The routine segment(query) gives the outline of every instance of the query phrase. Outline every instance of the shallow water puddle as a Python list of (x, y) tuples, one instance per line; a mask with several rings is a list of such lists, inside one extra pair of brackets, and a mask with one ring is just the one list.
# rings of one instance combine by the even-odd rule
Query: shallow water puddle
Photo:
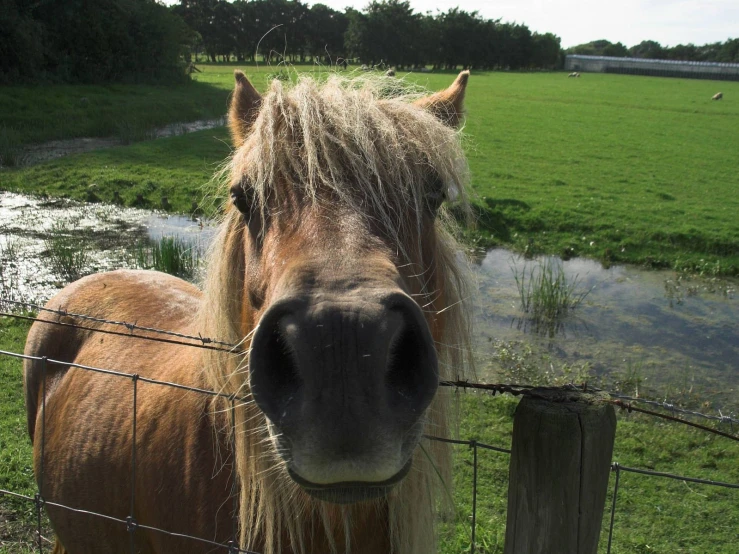
[(556, 326), (537, 329), (522, 316), (519, 294), (514, 275), (539, 262), (526, 260), (505, 250), (490, 250), (476, 268), (479, 290), (475, 316), (475, 340), (479, 371), (484, 378), (525, 377), (542, 381), (565, 374), (589, 379), (610, 387), (617, 385), (628, 394), (647, 394), (658, 390), (672, 399), (695, 405), (707, 400), (719, 406), (739, 407), (739, 301), (736, 297), (737, 281), (696, 277), (687, 280), (670, 271), (647, 271), (627, 266), (603, 267), (599, 262), (583, 259), (564, 261), (553, 259), (554, 264), (560, 264), (569, 282), (578, 281), (577, 290), (588, 293), (582, 303)]
[(22, 300), (46, 302), (70, 280), (61, 270), (53, 250), (61, 240), (63, 248), (76, 244), (83, 257), (78, 264), (82, 275), (111, 269), (136, 267), (135, 248), (164, 236), (177, 236), (203, 252), (216, 229), (210, 224), (184, 216), (105, 204), (88, 204), (62, 199), (44, 199), (0, 191), (0, 294)]
[[(615, 266), (607, 269), (592, 260), (553, 261), (561, 265), (569, 282), (578, 279), (577, 290), (589, 292), (582, 303), (556, 326), (537, 329), (523, 317), (514, 275), (538, 262), (525, 260), (504, 250), (491, 250), (473, 268), (479, 289), (474, 302), (474, 342), (479, 380), (543, 384), (569, 380), (616, 388), (626, 393), (655, 397), (657, 390), (666, 399), (710, 411), (716, 408), (739, 410), (739, 302), (735, 294), (738, 284), (736, 280), (693, 278), (687, 281), (669, 271), (646, 271), (633, 267)], [(87, 204), (59, 199), (50, 200), (0, 192), (0, 296), (45, 302), (68, 281), (51, 263), (49, 236), (62, 234), (83, 245), (88, 254), (82, 274), (136, 265), (135, 250), (140, 243), (166, 236), (176, 236), (203, 252), (215, 233), (214, 225), (186, 217), (103, 204)]]

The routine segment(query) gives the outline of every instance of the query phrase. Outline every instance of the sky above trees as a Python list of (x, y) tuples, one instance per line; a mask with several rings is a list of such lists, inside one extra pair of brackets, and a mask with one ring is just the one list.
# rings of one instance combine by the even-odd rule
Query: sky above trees
[[(457, 6), (469, 12), (477, 10), (483, 17), (526, 24), (532, 31), (542, 33), (551, 32), (560, 37), (564, 48), (600, 39), (623, 43), (629, 47), (645, 40), (653, 40), (671, 46), (690, 43), (701, 44), (720, 42), (736, 36), (739, 19), (739, 0), (623, 0), (619, 2), (596, 2), (586, 0), (411, 0), (411, 6), (417, 11), (422, 12), (439, 10), (444, 11)], [(360, 9), (365, 7), (369, 0), (322, 0), (323, 3), (335, 9), (341, 9), (350, 6)]]
[[(619, 2), (594, 2), (590, 0), (466, 0), (411, 0), (411, 6), (416, 12), (443, 11), (458, 6), (468, 12), (477, 10), (485, 18), (495, 19), (527, 25), (531, 30), (540, 33), (551, 32), (560, 37), (565, 48), (599, 39), (606, 39), (613, 43), (620, 42), (628, 46), (636, 45), (644, 40), (654, 40), (665, 46), (693, 43), (699, 45), (724, 41), (735, 36), (739, 22), (739, 0), (623, 0)], [(349, 6), (362, 11), (370, 0), (321, 0), (320, 2), (308, 1), (309, 5), (321, 3), (342, 11)], [(178, 0), (165, 0), (165, 4), (175, 4)]]

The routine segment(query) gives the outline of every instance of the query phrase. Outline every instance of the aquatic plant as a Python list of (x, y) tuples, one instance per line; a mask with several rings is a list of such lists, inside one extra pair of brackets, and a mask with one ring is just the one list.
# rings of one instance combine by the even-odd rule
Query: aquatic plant
[(552, 258), (547, 257), (532, 265), (525, 265), (520, 271), (516, 266), (512, 267), (519, 295), (521, 308), (536, 331), (547, 331), (551, 337), (556, 333), (562, 320), (582, 302), (592, 289), (583, 289), (577, 274), (572, 280), (566, 275), (561, 263)]
[(627, 359), (625, 368), (616, 379), (613, 385), (613, 390), (617, 392), (621, 392), (637, 398), (643, 393), (642, 389), (644, 384), (647, 379), (644, 375), (644, 362), (641, 360), (635, 360)]
[(199, 250), (186, 241), (177, 237), (165, 236), (157, 240), (142, 244), (138, 244), (135, 251), (135, 262), (138, 267), (160, 271), (190, 280), (194, 278), (200, 265), (201, 257)]
[(54, 272), (66, 280), (71, 282), (91, 272), (89, 267), (90, 257), (88, 242), (71, 232), (71, 227), (62, 222), (56, 222), (52, 226), (44, 242), (51, 266)]

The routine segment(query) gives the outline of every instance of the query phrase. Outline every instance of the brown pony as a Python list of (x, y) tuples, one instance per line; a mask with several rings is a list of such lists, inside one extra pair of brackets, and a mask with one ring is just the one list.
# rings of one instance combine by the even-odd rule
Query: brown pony
[[(139, 553), (212, 552), (219, 547), (171, 535), (176, 532), (225, 544), (238, 527), (241, 547), (267, 554), (329, 552), (427, 554), (435, 551), (434, 519), (440, 491), (449, 486), (450, 459), (446, 445), (424, 439), (422, 434), (449, 435), (448, 397), (436, 391), (440, 378), (460, 376), (469, 354), (465, 279), (458, 249), (449, 232), (443, 200), (453, 198), (464, 209), (466, 168), (457, 130), (469, 72), (463, 72), (447, 90), (425, 97), (381, 97), (389, 88), (384, 77), (355, 81), (332, 77), (323, 85), (305, 77), (289, 88), (276, 80), (262, 97), (238, 70), (228, 119), (235, 150), (224, 171), (231, 197), (210, 255), (204, 290), (165, 274), (141, 271), (118, 271), (90, 276), (71, 284), (48, 303), (51, 308), (215, 338), (238, 346), (230, 351), (208, 350), (37, 322), (29, 333), (25, 353), (64, 362), (107, 368), (146, 378), (223, 392), (238, 402), (194, 392), (60, 364), (29, 361), (24, 370), (29, 433), (34, 444), (35, 472), (57, 539), (55, 553), (128, 553), (132, 536)], [(111, 324), (62, 316), (61, 321), (104, 330)], [(133, 382), (136, 386), (135, 477), (133, 473)], [(121, 520), (132, 517), (129, 525), (79, 511), (100, 513)]]

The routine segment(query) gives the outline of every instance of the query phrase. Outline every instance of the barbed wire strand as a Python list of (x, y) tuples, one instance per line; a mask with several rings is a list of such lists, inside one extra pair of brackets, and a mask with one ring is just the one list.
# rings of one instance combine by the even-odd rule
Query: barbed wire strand
[[(442, 381), (439, 386), (480, 390), (494, 394), (499, 393), (505, 393), (517, 396), (528, 396), (548, 400), (552, 399), (544, 393), (556, 391), (594, 393), (592, 394), (603, 393), (611, 396), (611, 393), (605, 390), (571, 384), (560, 387), (536, 387), (528, 385), (473, 383), (465, 381)], [(701, 425), (684, 419), (637, 407), (618, 399), (604, 399), (603, 401), (631, 411), (635, 411), (695, 427), (739, 442), (739, 436)], [(726, 416), (722, 418), (712, 418), (703, 416), (721, 422), (734, 422), (735, 420)], [(684, 413), (692, 413), (685, 411)]]
[[(10, 312), (0, 312), (0, 316), (3, 316), (76, 328), (90, 331), (181, 345), (212, 349), (243, 355), (244, 351), (234, 350), (238, 345), (215, 339), (185, 334), (153, 327), (140, 326), (132, 323), (102, 318), (71, 312), (61, 309), (52, 309), (28, 302), (12, 300), (0, 297), (0, 307), (4, 302), (15, 305), (29, 306), (35, 309), (63, 316), (74, 317), (107, 324), (121, 326), (129, 329), (130, 333), (119, 333), (108, 330), (87, 327), (56, 321), (30, 317)], [(657, 401), (634, 397), (593, 387), (589, 387), (586, 392), (605, 392), (615, 398), (628, 401), (632, 403), (638, 402), (685, 415), (702, 418), (729, 424), (733, 433), (733, 424), (739, 424), (739, 420), (729, 415), (723, 415), (720, 410), (717, 416), (684, 409), (666, 401)], [(468, 388), (513, 394), (519, 394), (517, 390), (521, 389), (548, 388), (525, 385), (516, 385), (473, 383), (466, 381), (443, 381), (440, 386), (451, 386), (464, 389)], [(198, 342), (194, 343), (188, 343), (132, 334), (133, 329), (178, 337)], [(209, 347), (208, 344), (217, 344), (229, 348), (219, 348)], [(573, 384), (573, 390), (578, 387)]]
[(71, 323), (49, 320), (28, 316), (6, 312), (0, 312), (0, 316), (10, 317), (12, 318), (48, 324), (111, 335), (147, 340), (162, 343), (171, 344), (194, 347), (203, 349), (219, 351), (235, 354), (242, 354), (245, 352), (217, 346), (212, 346), (207, 344), (191, 343), (170, 339), (133, 334), (133, 332), (127, 333), (116, 331), (83, 326)]
[(739, 483), (730, 483), (705, 479), (684, 476), (663, 472), (645, 469), (628, 467), (614, 462), (612, 465), (612, 470), (616, 470), (657, 477), (667, 478), (675, 480), (684, 481), (704, 485), (714, 486), (733, 489), (739, 489)]
[(739, 420), (727, 415), (723, 415), (719, 409), (719, 416), (702, 413), (681, 408), (672, 403), (665, 401), (658, 401), (624, 395), (620, 393), (607, 392), (612, 397), (631, 402), (637, 402), (661, 408), (676, 413), (717, 421), (721, 423), (735, 424), (739, 424)]
[(597, 393), (605, 393), (615, 398), (632, 402), (637, 402), (661, 408), (669, 411), (716, 421), (722, 423), (739, 424), (739, 420), (723, 414), (719, 411), (719, 416), (706, 414), (681, 408), (672, 403), (638, 398), (590, 386), (584, 388), (573, 383), (568, 384), (558, 387), (538, 387), (531, 385), (473, 383), (462, 380), (444, 381), (440, 385), (464, 389), (466, 388), (477, 389), (497, 393), (507, 393), (515, 395), (521, 394), (518, 390), (529, 390), (533, 389), (548, 390), (567, 390)]
[(136, 325), (138, 324), (123, 321), (106, 319), (79, 313), (69, 312), (63, 308), (55, 309), (24, 301), (18, 301), (0, 297), (0, 307), (5, 303), (13, 305), (30, 307), (35, 310), (55, 314), (61, 316), (65, 316), (107, 324), (124, 327), (131, 331), (138, 330), (173, 336), (202, 342), (202, 344), (216, 344), (232, 348), (236, 347), (236, 345), (226, 342), (206, 337), (183, 334), (178, 332), (151, 327)]
[[(550, 387), (533, 387), (525, 385), (495, 384), (489, 384), (471, 383), (464, 381), (455, 382), (443, 381), (440, 386), (455, 386), (479, 389), (491, 392), (504, 392), (514, 395), (523, 395), (547, 399), (541, 392), (558, 390), (571, 391), (581, 390), (589, 393), (586, 387), (567, 386), (558, 388)], [(728, 438), (735, 441), (739, 441), (739, 437), (679, 418), (651, 411), (628, 405), (619, 400), (604, 400), (622, 408), (669, 420), (697, 428), (707, 432)], [(148, 383), (162, 385), (226, 398), (231, 398), (227, 394), (194, 387), (137, 376), (136, 378)], [(53, 363), (121, 377), (131, 378), (132, 374), (123, 372), (46, 358), (46, 363)], [(18, 358), (42, 361), (43, 357), (33, 356), (0, 350), (0, 354)], [(246, 402), (248, 398), (241, 398)]]
[(648, 410), (634, 406), (621, 400), (616, 399), (606, 401), (629, 412), (636, 412), (683, 424), (689, 426), (739, 442), (739, 436), (737, 436), (715, 429), (677, 417)]
[[(159, 528), (142, 524), (137, 524), (137, 528), (149, 531), (160, 533), (171, 537), (197, 541), (212, 546), (225, 549), (231, 551), (231, 546), (227, 543), (223, 543), (190, 535), (169, 531)], [(51, 506), (82, 515), (86, 515), (99, 518), (126, 526), (127, 526), (129, 521), (104, 514), (72, 507), (56, 502), (41, 500), (42, 506)], [(7, 496), (30, 502), (37, 502), (36, 498), (3, 489), (0, 489), (0, 495)], [(239, 554), (261, 554), (254, 551), (238, 548), (232, 551)]]
[[(0, 355), (4, 355), (20, 359), (41, 361), (45, 358), (47, 363), (52, 363), (113, 376), (131, 379), (134, 374), (114, 370), (101, 368), (41, 357), (0, 350)], [(137, 379), (141, 382), (189, 391), (227, 399), (231, 399), (233, 397), (227, 394), (182, 384), (148, 378), (138, 375)], [(249, 398), (236, 396), (235, 399), (245, 402), (250, 402)]]

